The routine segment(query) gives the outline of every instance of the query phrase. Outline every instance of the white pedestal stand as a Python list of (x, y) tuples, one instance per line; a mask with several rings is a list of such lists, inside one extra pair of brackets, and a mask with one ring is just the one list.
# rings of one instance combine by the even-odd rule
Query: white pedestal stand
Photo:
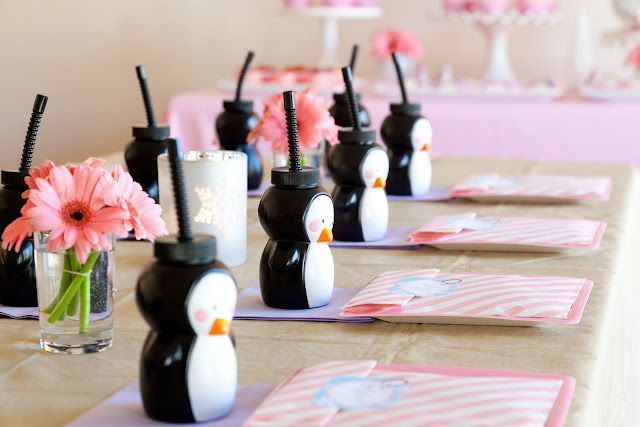
[(337, 50), (339, 38), (338, 34), (339, 22), (340, 19), (370, 19), (382, 16), (382, 9), (379, 7), (338, 7), (315, 6), (303, 8), (290, 8), (291, 11), (304, 15), (323, 19), (323, 51), (319, 66), (322, 67), (337, 67), (345, 61), (340, 61), (337, 56)]
[(465, 11), (459, 12), (445, 12), (444, 17), (450, 20), (478, 26), (486, 35), (490, 46), (487, 59), (486, 80), (515, 81), (516, 77), (513, 72), (508, 53), (509, 38), (514, 27), (518, 26), (533, 25), (538, 26), (555, 23), (561, 18), (559, 13), (542, 15), (538, 14), (523, 14), (516, 10), (512, 10), (505, 14), (490, 14), (478, 11), (472, 12)]

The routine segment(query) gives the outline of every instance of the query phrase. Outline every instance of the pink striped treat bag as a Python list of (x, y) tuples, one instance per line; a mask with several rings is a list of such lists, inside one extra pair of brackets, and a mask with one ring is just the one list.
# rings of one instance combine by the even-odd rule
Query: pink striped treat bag
[[(593, 284), (590, 280), (583, 278), (532, 276), (507, 274), (439, 273), (433, 274), (434, 270), (389, 271), (375, 279), (343, 307), (342, 316), (405, 317), (435, 316), (444, 317), (469, 317), (540, 322), (573, 323), (579, 322)], [(395, 304), (376, 304), (377, 298), (385, 302), (389, 295), (406, 297), (406, 303), (397, 300)]]
[(376, 361), (336, 361), (304, 368), (300, 370), (272, 392), (260, 405), (245, 423), (244, 427), (291, 426), (324, 426), (337, 413), (338, 409), (313, 404), (312, 401), (319, 389), (333, 377), (344, 376), (365, 378), (376, 365)]
[[(403, 278), (406, 277), (407, 272), (403, 271), (390, 271), (382, 274), (377, 277), (352, 298), (346, 305), (342, 307), (343, 312), (348, 312), (354, 315), (360, 312), (383, 312), (401, 307), (408, 303), (413, 297), (412, 295), (393, 293), (389, 292), (390, 288)], [(420, 277), (429, 278), (435, 277), (439, 270), (435, 269), (417, 270), (415, 274)]]
[[(563, 424), (575, 384), (574, 378), (559, 375), (471, 368), (399, 365), (377, 366), (375, 361), (355, 361), (351, 362), (333, 362), (301, 369), (275, 390), (260, 406), (245, 424), (245, 427), (272, 426), (343, 426), (347, 427), (426, 426), (466, 426), (470, 425), (555, 427)], [(345, 375), (347, 365), (355, 370), (360, 376)], [(280, 402), (279, 395), (285, 395), (288, 406), (284, 410)], [(300, 383), (308, 386), (302, 392)], [(318, 408), (325, 411), (318, 417)], [(317, 380), (310, 383), (309, 376)]]
[(583, 249), (596, 249), (599, 245), (606, 228), (606, 223), (599, 221), (576, 219), (542, 218), (528, 217), (493, 217), (477, 218), (474, 212), (436, 217), (410, 234), (407, 241), (423, 244), (463, 243), (474, 244), (494, 245), (502, 251), (505, 244), (523, 247), (572, 248)]
[(488, 174), (486, 175), (473, 175), (467, 177), (453, 187), (450, 193), (453, 197), (494, 196), (509, 196), (538, 197), (562, 199), (584, 199), (605, 200), (609, 198), (612, 186), (612, 181), (610, 177), (585, 177), (554, 175), (510, 175)]

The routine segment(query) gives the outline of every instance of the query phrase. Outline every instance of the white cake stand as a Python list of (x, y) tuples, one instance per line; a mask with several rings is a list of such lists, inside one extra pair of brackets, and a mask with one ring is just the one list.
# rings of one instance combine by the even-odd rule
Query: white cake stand
[(455, 12), (450, 10), (439, 16), (454, 21), (477, 25), (487, 36), (490, 48), (487, 61), (488, 65), (485, 78), (489, 80), (516, 81), (508, 55), (508, 44), (512, 30), (517, 26), (533, 25), (538, 26), (550, 24), (558, 22), (561, 17), (560, 13), (546, 14), (524, 14), (516, 10), (511, 10), (505, 14), (491, 14), (479, 11), (470, 12), (466, 11)]
[(288, 10), (307, 16), (323, 19), (323, 52), (321, 60), (319, 64), (320, 67), (337, 67), (345, 61), (339, 61), (337, 56), (338, 36), (338, 23), (340, 19), (372, 19), (382, 16), (382, 9), (379, 7), (342, 7), (312, 6), (301, 8), (288, 8)]

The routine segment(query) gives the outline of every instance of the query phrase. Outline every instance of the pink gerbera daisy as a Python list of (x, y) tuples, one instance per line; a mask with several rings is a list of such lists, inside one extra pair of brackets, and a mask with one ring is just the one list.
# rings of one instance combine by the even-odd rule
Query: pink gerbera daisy
[(148, 239), (153, 242), (156, 237), (168, 234), (165, 223), (161, 217), (161, 208), (142, 188), (140, 184), (134, 182), (130, 174), (125, 171), (120, 165), (116, 165), (112, 175), (116, 183), (116, 190), (117, 196), (112, 200), (107, 200), (107, 203), (114, 206), (118, 206), (128, 212), (128, 216), (124, 220), (124, 226), (127, 231), (134, 231), (137, 240)]
[[(328, 107), (322, 97), (311, 87), (300, 93), (296, 93), (295, 97), (299, 147), (301, 153), (314, 148), (324, 139), (333, 145), (337, 142), (338, 127), (328, 111)], [(288, 152), (288, 145), (285, 113), (281, 94), (277, 94), (263, 101), (264, 106), (263, 117), (258, 124), (249, 134), (247, 139), (252, 143), (261, 137), (271, 142), (274, 150)]]
[(105, 200), (112, 200), (115, 196), (116, 185), (111, 175), (102, 169), (81, 165), (72, 173), (67, 167), (54, 167), (50, 172), (47, 179), (35, 178), (35, 187), (28, 198), (34, 203), (25, 213), (33, 230), (51, 230), (47, 242), (47, 250), (52, 251), (74, 247), (79, 263), (86, 263), (90, 250), (107, 250), (111, 248), (111, 242), (104, 233), (113, 233), (117, 235), (126, 235), (123, 220), (128, 216), (128, 212), (118, 207), (105, 206)]
[(15, 245), (16, 252), (18, 252), (23, 242), (27, 237), (31, 236), (33, 231), (27, 218), (25, 217), (20, 217), (8, 225), (2, 233), (2, 247), (6, 249), (11, 250)]
[[(56, 167), (54, 163), (48, 160), (43, 164), (30, 170), (30, 176), (25, 178), (25, 182), (30, 189), (35, 189), (35, 178), (42, 178), (46, 179), (52, 169)], [(23, 198), (27, 198), (29, 189), (23, 194)]]

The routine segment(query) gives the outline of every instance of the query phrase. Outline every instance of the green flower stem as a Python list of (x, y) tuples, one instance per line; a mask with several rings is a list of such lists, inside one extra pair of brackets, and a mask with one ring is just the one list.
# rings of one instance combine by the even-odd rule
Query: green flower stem
[[(66, 314), (69, 316), (73, 316), (77, 313), (78, 307), (80, 300), (80, 293), (76, 292), (68, 306)], [(77, 272), (80, 270), (80, 264), (74, 252), (70, 254), (70, 270)]]
[[(68, 287), (71, 282), (71, 274), (67, 271), (63, 271), (61, 279), (61, 284), (59, 292), (50, 304), (44, 311), (45, 313), (50, 314), (58, 303), (61, 297), (66, 291)], [(71, 270), (70, 260), (71, 256), (69, 252), (65, 252), (64, 258), (63, 269), (66, 270)]]
[(90, 304), (90, 276), (86, 276), (83, 281), (80, 287), (80, 292), (78, 292), (80, 295), (80, 308), (79, 331), (80, 334), (87, 333), (89, 328)]
[(55, 323), (65, 311), (75, 294), (77, 293), (80, 286), (85, 280), (85, 275), (89, 273), (95, 262), (100, 254), (98, 251), (90, 254), (87, 261), (80, 269), (78, 273), (74, 278), (66, 291), (48, 318), (48, 323)]

